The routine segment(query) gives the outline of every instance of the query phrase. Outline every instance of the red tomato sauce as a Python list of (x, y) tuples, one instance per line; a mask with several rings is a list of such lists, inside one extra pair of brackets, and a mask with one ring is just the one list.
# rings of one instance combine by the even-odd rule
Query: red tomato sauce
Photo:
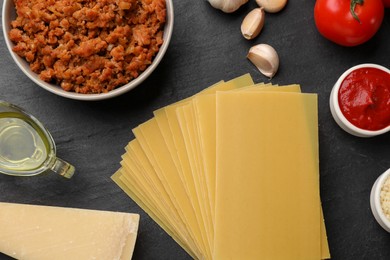
[(373, 68), (360, 68), (350, 73), (343, 81), (340, 87), (338, 98), (340, 108), (343, 114), (353, 125), (366, 130), (380, 130), (390, 125), (390, 74), (379, 69)]

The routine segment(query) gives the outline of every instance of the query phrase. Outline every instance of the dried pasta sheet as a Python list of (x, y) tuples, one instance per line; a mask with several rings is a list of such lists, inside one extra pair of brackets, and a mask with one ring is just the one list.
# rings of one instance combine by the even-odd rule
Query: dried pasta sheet
[(318, 154), (318, 140), (317, 96), (313, 94), (262, 92), (242, 93), (217, 92), (216, 129), (216, 214), (215, 224), (214, 259), (321, 259), (321, 239), (320, 222), (321, 216), (319, 190)]

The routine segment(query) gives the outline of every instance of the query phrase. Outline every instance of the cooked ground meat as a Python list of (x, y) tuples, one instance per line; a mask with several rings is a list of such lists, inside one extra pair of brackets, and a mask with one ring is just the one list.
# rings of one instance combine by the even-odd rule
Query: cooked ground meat
[(44, 81), (60, 85), (64, 90), (82, 93), (104, 93), (123, 85), (135, 78), (151, 64), (163, 41), (163, 29), (166, 18), (166, 4), (164, 0), (14, 0), (18, 17), (11, 23), (12, 27), (9, 34), (10, 38), (15, 44), (13, 51), (27, 60), (31, 68)]

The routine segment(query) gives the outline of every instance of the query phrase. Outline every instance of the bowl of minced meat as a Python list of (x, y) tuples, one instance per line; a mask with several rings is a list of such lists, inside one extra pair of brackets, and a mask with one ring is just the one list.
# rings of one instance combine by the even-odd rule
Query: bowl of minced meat
[(5, 40), (12, 57), (23, 72), (38, 85), (51, 92), (64, 97), (82, 100), (96, 100), (105, 99), (117, 96), (131, 90), (145, 80), (159, 64), (167, 49), (172, 34), (173, 22), (173, 8), (171, 0), (4, 0), (2, 19)]

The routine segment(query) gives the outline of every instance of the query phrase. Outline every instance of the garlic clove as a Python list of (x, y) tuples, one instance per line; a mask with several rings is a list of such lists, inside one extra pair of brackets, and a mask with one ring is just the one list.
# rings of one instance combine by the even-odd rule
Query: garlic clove
[(280, 11), (286, 6), (287, 2), (287, 0), (256, 0), (256, 2), (259, 6), (264, 7), (265, 11), (271, 13), (275, 13)]
[(259, 44), (250, 48), (247, 57), (257, 68), (262, 74), (270, 78), (272, 78), (276, 73), (279, 67), (279, 58), (277, 53), (275, 49), (271, 46), (267, 44)]
[(249, 40), (253, 39), (259, 35), (264, 25), (265, 19), (265, 14), (264, 9), (262, 6), (261, 8), (257, 8), (248, 13), (244, 19), (241, 26), (241, 30), (243, 37)]
[(248, 0), (208, 0), (209, 2), (214, 8), (219, 9), (226, 13), (231, 13), (235, 11), (244, 4), (248, 2)]

